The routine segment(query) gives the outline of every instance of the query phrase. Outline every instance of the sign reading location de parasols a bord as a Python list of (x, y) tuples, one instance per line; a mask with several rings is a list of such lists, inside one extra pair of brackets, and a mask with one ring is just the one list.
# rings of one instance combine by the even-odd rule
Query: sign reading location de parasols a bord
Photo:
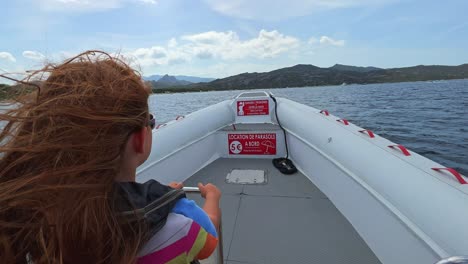
[(228, 140), (229, 154), (236, 155), (276, 155), (276, 133), (262, 133), (256, 134), (250, 133), (248, 134), (228, 134)]
[(237, 115), (240, 116), (244, 116), (263, 115), (268, 115), (269, 113), (269, 101), (267, 100), (250, 100), (246, 101), (237, 101)]

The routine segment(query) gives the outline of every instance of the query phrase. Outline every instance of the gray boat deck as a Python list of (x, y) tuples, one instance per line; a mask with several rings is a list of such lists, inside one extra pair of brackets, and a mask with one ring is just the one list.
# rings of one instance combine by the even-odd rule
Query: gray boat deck
[[(374, 254), (350, 224), (321, 191), (301, 173), (290, 175), (284, 175), (280, 173), (273, 167), (270, 159), (219, 159), (195, 174), (184, 183), (185, 186), (195, 186), (199, 182), (206, 183), (210, 182), (219, 187), (223, 194), (221, 201), (223, 232), (223, 247), (225, 263), (231, 264), (240, 263), (262, 264), (267, 263), (325, 263), (380, 263)], [(267, 175), (267, 184), (249, 185), (231, 184), (226, 182), (226, 175), (233, 169), (252, 169), (265, 170)], [(204, 200), (197, 194), (190, 194), (189, 198), (196, 200), (202, 206)]]

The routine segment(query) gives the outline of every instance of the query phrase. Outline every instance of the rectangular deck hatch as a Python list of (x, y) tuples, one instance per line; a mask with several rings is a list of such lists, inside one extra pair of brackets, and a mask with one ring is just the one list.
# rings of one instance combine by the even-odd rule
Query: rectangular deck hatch
[(265, 184), (266, 182), (266, 172), (263, 170), (259, 170), (239, 169), (234, 169), (229, 173), (228, 173), (226, 177), (226, 181), (227, 183), (236, 184)]

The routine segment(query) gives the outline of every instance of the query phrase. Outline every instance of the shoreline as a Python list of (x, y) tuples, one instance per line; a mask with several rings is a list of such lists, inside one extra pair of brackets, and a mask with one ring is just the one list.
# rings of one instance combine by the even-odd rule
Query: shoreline
[(165, 94), (188, 93), (202, 92), (223, 91), (235, 91), (258, 90), (278, 89), (293, 88), (308, 88), (331, 87), (342, 87), (360, 85), (358, 86), (373, 85), (395, 84), (402, 83), (418, 83), (422, 82), (437, 83), (447, 81), (468, 80), (468, 78), (449, 79), (429, 80), (413, 81), (393, 82), (371, 83), (360, 84), (354, 83), (343, 85), (328, 85), (306, 86), (301, 86), (295, 87), (297, 86), (287, 87), (275, 87), (253, 88), (233, 88), (229, 89), (205, 88), (183, 88), (183, 86), (180, 88), (172, 88), (156, 89), (152, 89), (152, 94)]
[[(152, 94), (165, 94), (188, 93), (208, 92), (219, 91), (235, 91), (258, 90), (278, 89), (293, 88), (308, 88), (331, 87), (342, 87), (360, 85), (360, 86), (369, 85), (382, 85), (386, 84), (407, 83), (417, 83), (422, 82), (437, 83), (447, 81), (468, 80), (468, 78), (457, 78), (455, 79), (449, 79), (427, 80), (415, 81), (393, 82), (371, 83), (360, 84), (354, 83), (342, 85), (337, 84), (331, 85), (304, 86), (282, 87), (271, 87), (249, 88), (244, 87), (240, 88), (221, 89), (208, 87), (194, 88), (184, 88), (183, 86), (179, 86), (176, 88), (152, 89)], [(5, 103), (7, 104), (11, 103), (11, 97), (7, 97), (3, 98), (0, 97), (0, 105)], [(0, 88), (13, 87), (11, 86), (4, 86)]]

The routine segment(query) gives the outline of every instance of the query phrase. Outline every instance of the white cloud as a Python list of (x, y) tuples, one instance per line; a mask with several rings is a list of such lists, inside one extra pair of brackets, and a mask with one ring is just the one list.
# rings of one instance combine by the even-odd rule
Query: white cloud
[[(309, 38), (301, 40), (293, 36), (282, 33), (276, 30), (261, 30), (256, 32), (257, 35), (249, 38), (241, 38), (235, 31), (212, 31), (180, 36), (176, 38), (171, 38), (159, 45), (130, 49), (119, 50), (111, 55), (124, 57), (133, 67), (141, 66), (141, 70), (147, 73), (154, 73), (158, 71), (182, 73), (188, 73), (200, 71), (200, 75), (225, 76), (247, 71), (261, 71), (288, 66), (285, 62), (292, 60), (296, 63), (308, 63), (310, 57), (321, 53), (316, 50), (331, 45), (339, 46), (345, 44), (344, 40), (336, 40), (326, 36)], [(64, 51), (52, 53), (46, 57), (38, 51), (23, 51), (23, 57), (33, 60), (43, 60), (60, 61), (75, 56), (76, 52)], [(242, 65), (249, 65), (251, 66), (243, 68)]]
[(314, 37), (310, 37), (312, 38), (309, 38), (308, 43), (311, 44), (315, 44), (319, 42), (320, 41), (316, 38)]
[(197, 34), (182, 36), (179, 40), (173, 39), (169, 40), (167, 46), (155, 46), (148, 48), (141, 48), (123, 54), (131, 58), (143, 66), (166, 65), (175, 64), (190, 61), (197, 59), (205, 60), (209, 59), (236, 60), (251, 58), (262, 59), (275, 57), (281, 54), (297, 48), (301, 42), (295, 37), (285, 35), (275, 30), (271, 31), (261, 30), (256, 37), (242, 41), (235, 32), (231, 31), (224, 32), (210, 31)]
[(249, 72), (263, 72), (270, 71), (284, 67), (292, 65), (288, 63), (275, 63), (262, 61), (258, 61), (250, 62), (243, 61), (241, 62), (222, 62), (214, 64), (207, 65), (203, 67), (194, 67), (191, 65), (178, 65), (175, 67), (165, 67), (163, 72), (161, 70), (161, 68), (147, 72), (155, 73), (167, 73), (171, 75), (189, 75), (202, 77), (221, 78), (236, 75), (240, 73)]
[(228, 1), (222, 0), (204, 0), (205, 3), (212, 9), (222, 14), (229, 16), (240, 18), (258, 20), (281, 20), (287, 18), (307, 15), (317, 11), (360, 6), (373, 6), (392, 1), (394, 0), (277, 0), (273, 1), (269, 0), (232, 0)]
[(157, 4), (157, 1), (155, 0), (138, 0), (139, 2), (147, 4)]
[(121, 53), (126, 59), (138, 64), (144, 67), (147, 66), (170, 65), (182, 63), (187, 61), (191, 59), (191, 55), (183, 51), (180, 47), (176, 46), (170, 46), (175, 44), (171, 43), (167, 47), (161, 46), (154, 46), (147, 48), (141, 48), (131, 51)]
[(336, 40), (330, 37), (326, 36), (321, 36), (320, 39), (318, 39), (314, 37), (310, 37), (308, 41), (308, 44), (313, 45), (319, 44), (323, 46), (324, 46), (328, 45), (341, 47), (345, 45), (345, 40)]
[(168, 47), (171, 48), (175, 48), (178, 44), (177, 40), (175, 38), (171, 38), (168, 42)]
[(42, 9), (49, 11), (71, 11), (75, 12), (84, 11), (99, 11), (109, 9), (117, 8), (121, 7), (122, 1), (118, 0), (101, 0), (97, 1), (87, 0), (40, 0), (39, 4)]
[(261, 30), (257, 37), (248, 40), (242, 41), (236, 33), (232, 31), (222, 32), (211, 31), (198, 34), (183, 36), (182, 39), (191, 42), (188, 46), (191, 48), (191, 52), (195, 54), (204, 54), (211, 53), (212, 57), (216, 57), (227, 60), (234, 59), (242, 59), (247, 57), (262, 58), (274, 57), (282, 53), (295, 48), (299, 45), (299, 40), (291, 36), (287, 36), (275, 30), (271, 31)]
[(345, 45), (345, 41), (343, 40), (335, 40), (331, 38), (326, 36), (322, 36), (320, 39), (320, 44), (326, 45), (339, 46), (341, 46), (340, 47)]
[(37, 0), (38, 3), (41, 9), (48, 11), (59, 11), (82, 12), (90, 12), (101, 11), (111, 9), (121, 8), (127, 5), (136, 4), (134, 3), (153, 4), (151, 5), (157, 4), (157, 0)]
[[(44, 60), (46, 57), (41, 53), (37, 51), (25, 51), (22, 53), (23, 57), (24, 57), (28, 59), (40, 61), (40, 60)], [(73, 1), (71, 0), (63, 0), (66, 1)]]
[(0, 52), (0, 60), (4, 60), (12, 62), (16, 62), (16, 59), (15, 58), (11, 53), (7, 52)]

